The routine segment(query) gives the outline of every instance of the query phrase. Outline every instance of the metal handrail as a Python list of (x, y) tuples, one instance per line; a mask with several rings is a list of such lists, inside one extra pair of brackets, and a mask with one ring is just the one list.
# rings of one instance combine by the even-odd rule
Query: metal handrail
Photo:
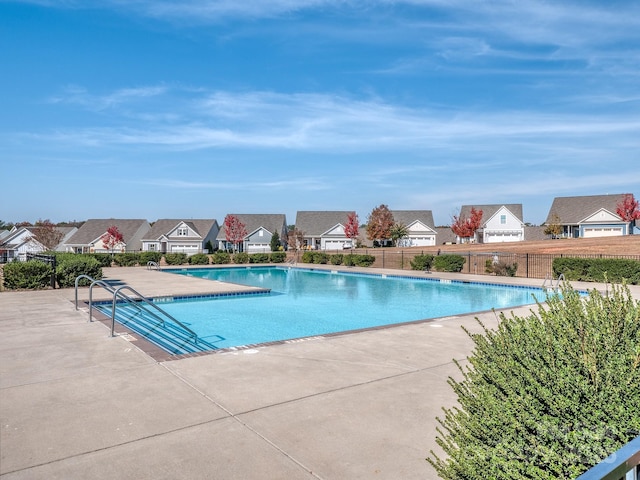
[(161, 270), (161, 269), (158, 263), (153, 261), (148, 261), (147, 264), (147, 270), (152, 270), (155, 266), (155, 270)]
[(619, 480), (627, 478), (635, 480), (640, 472), (640, 435), (623, 446), (618, 450), (583, 474), (579, 476), (576, 480)]
[(116, 297), (119, 297), (127, 300), (131, 300), (131, 298), (125, 295), (120, 293), (120, 291), (125, 289), (130, 291), (136, 295), (139, 299), (155, 309), (191, 334), (194, 338), (194, 342), (197, 344), (198, 338), (196, 333), (174, 317), (160, 308), (158, 306), (131, 287), (127, 285), (123, 285), (114, 290), (112, 305), (112, 315), (111, 336), (114, 336), (115, 324), (115, 319)]
[[(562, 272), (556, 280), (554, 286), (554, 281), (553, 276), (549, 274), (545, 275), (545, 278), (541, 288), (544, 290), (549, 289), (553, 290), (554, 291), (558, 291), (558, 290), (560, 286), (560, 282), (565, 280), (565, 276)], [(547, 287), (547, 281), (549, 281), (550, 285), (551, 286)]]
[[(78, 283), (81, 278), (87, 278), (92, 282), (89, 288), (89, 321), (91, 321), (92, 315), (92, 290), (94, 285), (102, 286), (106, 290), (113, 294), (112, 305), (112, 320), (110, 336), (113, 337), (115, 328), (115, 319), (116, 299), (119, 298), (132, 305), (137, 306), (138, 302), (120, 291), (126, 289), (135, 294), (139, 300), (152, 307), (165, 317), (169, 319), (186, 331), (194, 338), (194, 341), (197, 345), (198, 337), (196, 333), (174, 317), (159, 307), (150, 300), (128, 285), (123, 285), (115, 289), (105, 282), (101, 280), (96, 280), (88, 275), (82, 274), (77, 277), (75, 281), (75, 308), (78, 309)], [(165, 325), (165, 320), (153, 312), (154, 311), (146, 311), (160, 321)]]

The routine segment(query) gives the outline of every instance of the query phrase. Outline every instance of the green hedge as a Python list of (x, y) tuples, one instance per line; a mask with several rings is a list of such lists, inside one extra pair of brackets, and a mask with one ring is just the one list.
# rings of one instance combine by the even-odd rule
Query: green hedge
[(144, 251), (139, 253), (139, 261), (140, 265), (145, 266), (150, 262), (154, 262), (158, 264), (161, 260), (162, 256), (162, 253), (155, 251)]
[(446, 254), (434, 257), (433, 268), (438, 271), (449, 272), (460, 272), (462, 269), (466, 260), (463, 256), (451, 254)]
[(206, 254), (202, 253), (198, 253), (198, 254), (191, 255), (188, 259), (188, 263), (192, 265), (208, 265), (209, 263), (209, 256)]
[(231, 256), (228, 252), (218, 251), (212, 255), (211, 256), (211, 262), (214, 264), (229, 264), (231, 261)]
[(417, 255), (410, 261), (411, 269), (414, 270), (429, 270), (433, 267), (434, 255), (426, 254)]
[[(107, 253), (95, 253), (93, 254), (82, 254), (84, 255), (88, 255), (92, 257), (97, 260), (101, 267), (110, 267), (112, 263), (112, 255)], [(70, 254), (73, 255), (79, 255), (77, 254)]]
[(343, 262), (344, 258), (343, 254), (332, 254), (330, 258), (330, 263), (333, 265), (341, 265)]
[(273, 263), (284, 263), (286, 259), (286, 252), (282, 251), (277, 251), (279, 252), (272, 252), (270, 255), (270, 261)]
[(637, 285), (640, 284), (640, 261), (627, 259), (574, 258), (572, 257), (562, 257), (553, 260), (553, 271), (556, 276), (563, 274), (567, 280), (576, 281), (601, 282), (606, 282), (621, 283), (624, 279), (629, 284)]
[[(77, 277), (84, 274), (89, 276), (96, 280), (102, 278), (102, 268), (99, 262), (91, 255), (76, 255), (64, 259), (57, 265), (56, 274), (58, 285), (63, 288), (75, 286), (75, 281)], [(86, 286), (90, 285), (90, 281), (84, 278), (79, 281), (79, 286)]]
[(233, 257), (233, 262), (236, 264), (244, 264), (249, 263), (249, 254), (244, 252), (239, 252), (241, 253), (236, 253)]
[(370, 267), (375, 261), (375, 256), (371, 255), (363, 254), (347, 254), (343, 256), (343, 264), (346, 266), (351, 266)]
[(26, 262), (22, 262), (16, 261), (9, 263), (4, 266), (4, 286), (8, 289), (41, 289), (49, 287), (51, 282), (52, 269), (49, 264), (38, 260), (31, 260)]
[(188, 257), (186, 253), (168, 253), (164, 255), (165, 261), (168, 265), (180, 265), (188, 263)]
[(139, 262), (139, 253), (127, 252), (129, 253), (118, 253), (114, 255), (113, 260), (115, 264), (119, 266), (124, 267), (136, 266)]
[(249, 263), (268, 263), (270, 258), (270, 254), (268, 253), (255, 253), (249, 255)]

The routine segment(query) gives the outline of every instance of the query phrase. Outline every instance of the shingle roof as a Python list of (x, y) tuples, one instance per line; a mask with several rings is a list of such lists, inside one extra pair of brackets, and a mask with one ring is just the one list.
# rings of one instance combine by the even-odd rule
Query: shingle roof
[(597, 195), (587, 196), (555, 197), (545, 223), (550, 224), (556, 222), (555, 216), (560, 219), (560, 224), (569, 225), (577, 224), (598, 211), (603, 208), (615, 215), (616, 215), (617, 204), (624, 199), (625, 195), (631, 194), (614, 194), (610, 195)]
[(433, 215), (431, 210), (391, 210), (395, 223), (399, 224), (403, 224), (407, 226), (413, 223), (417, 220), (429, 227), (433, 229), (435, 228), (434, 224)]
[(483, 224), (487, 221), (503, 206), (509, 210), (517, 219), (523, 222), (523, 209), (522, 204), (491, 204), (487, 205), (463, 205), (460, 212), (460, 216), (466, 218), (470, 218), (471, 209), (472, 207), (478, 210), (483, 210), (482, 222)]
[[(250, 234), (261, 227), (266, 229), (272, 234), (276, 232), (281, 236), (283, 227), (286, 228), (286, 216), (283, 214), (229, 214), (238, 218), (243, 223), (248, 234)], [(226, 238), (224, 224), (222, 224), (216, 238), (218, 240), (225, 240)]]
[(338, 224), (346, 225), (349, 214), (356, 213), (352, 211), (297, 211), (295, 227), (306, 236), (319, 236), (326, 232)]
[(192, 219), (188, 220), (180, 219), (159, 219), (154, 223), (149, 231), (143, 236), (143, 240), (157, 240), (170, 232), (181, 223), (185, 223), (203, 238), (207, 235), (216, 222), (216, 219)]
[(110, 227), (115, 225), (123, 236), (125, 244), (129, 243), (132, 238), (147, 221), (143, 219), (88, 219), (66, 243), (68, 245), (88, 245), (97, 239), (107, 231)]

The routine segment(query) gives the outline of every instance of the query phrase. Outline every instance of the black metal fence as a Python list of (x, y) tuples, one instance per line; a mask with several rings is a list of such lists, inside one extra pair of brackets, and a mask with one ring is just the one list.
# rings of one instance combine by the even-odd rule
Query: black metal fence
[(37, 254), (31, 253), (26, 253), (26, 261), (33, 260), (38, 260), (50, 264), (52, 268), (52, 271), (50, 279), (50, 284), (51, 288), (56, 289), (56, 257), (52, 255)]
[[(538, 278), (543, 279), (548, 275), (552, 275), (553, 259), (566, 257), (575, 258), (606, 258), (629, 259), (640, 261), (640, 255), (576, 254), (545, 254), (494, 252), (470, 252), (448, 251), (441, 250), (440, 255), (448, 254), (459, 255), (466, 259), (461, 273), (466, 273), (482, 275), (489, 275), (493, 272), (486, 272), (487, 260), (491, 266), (497, 263), (511, 265), (517, 264), (516, 277), (527, 278)], [(426, 254), (434, 255), (434, 252), (428, 251), (405, 250), (381, 248), (377, 249), (368, 249), (325, 251), (330, 254), (343, 254), (352, 253), (373, 255), (376, 259), (372, 267), (405, 270), (411, 270), (411, 262), (415, 256)], [(298, 252), (297, 258), (299, 262), (303, 252)]]

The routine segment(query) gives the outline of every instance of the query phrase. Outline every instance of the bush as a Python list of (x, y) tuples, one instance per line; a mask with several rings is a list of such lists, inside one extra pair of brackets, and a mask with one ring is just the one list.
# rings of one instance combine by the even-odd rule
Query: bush
[(277, 251), (279, 252), (272, 252), (270, 255), (270, 261), (273, 263), (284, 263), (286, 259), (286, 252), (282, 251)]
[(150, 262), (155, 262), (157, 265), (161, 261), (162, 255), (160, 252), (154, 251), (144, 251), (139, 253), (139, 261), (140, 265), (145, 266)]
[(343, 262), (343, 254), (335, 254), (330, 256), (330, 263), (333, 265), (341, 265)]
[(376, 257), (372, 255), (360, 254), (354, 254), (354, 261), (356, 266), (365, 267), (370, 267), (375, 261)]
[(113, 261), (117, 265), (122, 267), (126, 267), (137, 266), (139, 259), (139, 253), (118, 253), (114, 255)]
[(249, 254), (248, 254), (244, 252), (239, 252), (241, 253), (237, 253), (233, 256), (233, 260), (235, 264), (244, 264), (249, 263)]
[(485, 273), (494, 274), (498, 276), (507, 276), (514, 277), (517, 271), (518, 265), (516, 262), (512, 263), (509, 263), (502, 261), (495, 262), (488, 258), (485, 262)]
[(193, 255), (188, 258), (188, 263), (192, 265), (208, 265), (209, 263), (209, 256), (206, 254), (202, 253), (198, 253)]
[(231, 261), (231, 256), (228, 252), (218, 251), (210, 257), (213, 264), (229, 264)]
[(321, 252), (314, 252), (313, 257), (313, 263), (316, 264), (327, 264), (329, 260), (329, 256), (327, 253)]
[(249, 255), (249, 263), (267, 263), (269, 262), (270, 254), (268, 253), (255, 253)]
[(465, 258), (460, 255), (448, 254), (435, 256), (433, 264), (434, 270), (446, 272), (460, 272), (462, 269), (465, 262)]
[(314, 252), (310, 251), (305, 251), (302, 256), (301, 258), (301, 262), (304, 263), (313, 263), (314, 256)]
[(429, 254), (424, 254), (422, 255), (417, 255), (410, 261), (411, 269), (414, 270), (420, 270), (422, 271), (431, 269), (434, 261), (434, 256)]
[(567, 280), (578, 281), (603, 282), (607, 282), (622, 283), (624, 279), (629, 284), (635, 285), (640, 284), (640, 261), (624, 259), (575, 258), (567, 257), (553, 259), (553, 270), (555, 275), (563, 274)]
[(4, 286), (8, 289), (40, 289), (49, 287), (51, 284), (52, 266), (47, 263), (37, 260), (32, 260), (25, 262), (16, 261), (8, 263), (4, 267)]
[(184, 264), (188, 262), (188, 257), (186, 253), (168, 253), (164, 255), (165, 261), (167, 265), (180, 265)]
[[(57, 265), (56, 272), (57, 282), (60, 287), (71, 287), (75, 286), (75, 281), (77, 277), (84, 274), (89, 276), (96, 280), (102, 278), (102, 268), (99, 262), (91, 255), (75, 255), (65, 259)], [(86, 286), (90, 285), (90, 280), (82, 278), (79, 283), (80, 286)]]
[(638, 362), (640, 339), (640, 302), (634, 302), (627, 286), (614, 286), (608, 295), (593, 290), (585, 300), (567, 284), (562, 285), (561, 294), (548, 296), (546, 307), (539, 303), (537, 312), (525, 317), (501, 314), (498, 329), (492, 332), (483, 326), (484, 334), (468, 334), (476, 345), (466, 367), (457, 363), (462, 376), (461, 382), (450, 378), (449, 382), (458, 398), (457, 407), (445, 408), (436, 440), (449, 458), (441, 459), (432, 451), (428, 459), (442, 479), (478, 478), (505, 479), (535, 478), (540, 479), (574, 478), (640, 434), (640, 397), (637, 393), (640, 377)]
[[(110, 267), (112, 263), (112, 256), (111, 254), (103, 253), (96, 253), (92, 254), (82, 254), (84, 255), (88, 255), (92, 257), (97, 260), (101, 267)], [(77, 254), (70, 254), (73, 255), (79, 255)]]

